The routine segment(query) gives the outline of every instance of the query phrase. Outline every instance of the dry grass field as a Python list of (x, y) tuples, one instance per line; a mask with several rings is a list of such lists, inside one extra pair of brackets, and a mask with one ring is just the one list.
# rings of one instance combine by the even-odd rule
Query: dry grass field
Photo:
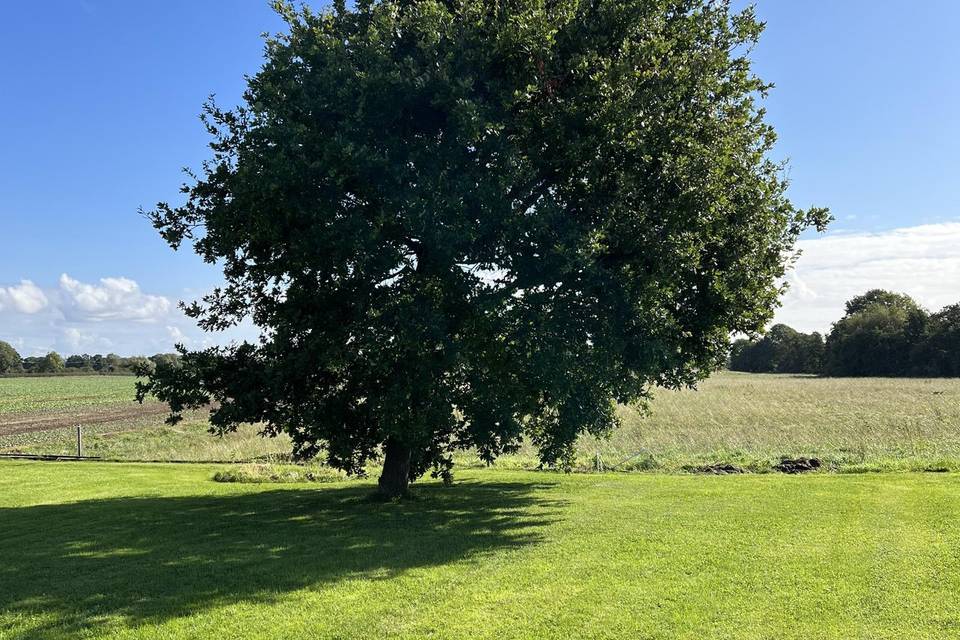
[(698, 391), (657, 392), (649, 417), (630, 407), (620, 408), (623, 427), (607, 441), (583, 440), (579, 451), (584, 459), (599, 450), (605, 463), (612, 465), (631, 455), (643, 454), (626, 465), (675, 470), (685, 465), (707, 462), (733, 462), (761, 470), (781, 457), (817, 456), (834, 468), (847, 471), (882, 470), (925, 470), (929, 468), (960, 469), (960, 379), (831, 378), (722, 372), (707, 380)]
[(85, 454), (115, 460), (149, 460), (224, 461), (244, 460), (290, 452), (289, 442), (284, 438), (261, 439), (255, 427), (246, 427), (239, 432), (223, 438), (210, 436), (204, 412), (188, 415), (186, 420), (175, 426), (164, 425), (167, 406), (150, 400), (141, 405), (134, 400), (135, 378), (127, 376), (71, 376), (34, 378), (0, 378), (0, 452), (15, 452), (62, 455), (76, 453), (75, 427), (79, 424), (83, 426)]
[[(824, 460), (826, 470), (848, 472), (894, 470), (960, 470), (960, 379), (825, 378), (719, 372), (696, 390), (658, 391), (647, 416), (636, 407), (620, 407), (622, 427), (608, 439), (583, 438), (578, 446), (577, 470), (612, 469), (628, 471), (681, 472), (712, 464), (731, 463), (747, 471), (765, 472), (782, 457), (812, 456)], [(75, 447), (74, 424), (84, 423), (87, 454), (122, 460), (186, 460), (207, 461), (246, 460), (280, 456), (290, 451), (286, 438), (263, 440), (252, 426), (223, 438), (209, 436), (203, 411), (172, 427), (163, 424), (164, 407), (157, 402), (141, 407), (133, 401), (133, 377), (74, 377), (70, 378), (0, 378), (0, 451), (21, 451), (37, 453), (71, 453)], [(535, 452), (528, 448), (497, 463), (502, 468), (535, 468)], [(477, 465), (475, 458), (466, 453), (457, 457), (461, 466)]]

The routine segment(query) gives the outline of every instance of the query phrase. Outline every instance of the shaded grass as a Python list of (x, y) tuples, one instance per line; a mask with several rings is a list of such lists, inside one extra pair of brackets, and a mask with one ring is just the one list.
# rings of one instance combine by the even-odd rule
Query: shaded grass
[(452, 489), (430, 482), (416, 484), (417, 501), (379, 504), (363, 500), (372, 484), (280, 485), (217, 484), (209, 480), (214, 466), (0, 463), (0, 638), (390, 637), (395, 638), (678, 638), (940, 638), (960, 635), (960, 476), (927, 474), (706, 477), (608, 474), (563, 476), (523, 472), (467, 471)]
[[(303, 489), (255, 491), (221, 490), (251, 486), (214, 484), (203, 479), (210, 468), (98, 465), (49, 466), (2, 463), (0, 522), (0, 637), (67, 637), (77, 634), (109, 635), (137, 629), (145, 637), (200, 637), (189, 631), (209, 613), (238, 606), (249, 614), (284, 606), (289, 594), (353, 583), (377, 584), (448, 563), (471, 563), (471, 559), (536, 543), (539, 531), (553, 520), (558, 503), (537, 492), (548, 485), (507, 480), (463, 485), (455, 494), (434, 485), (421, 488), (420, 499), (402, 503), (375, 504), (366, 500), (372, 487), (346, 483), (321, 492)], [(206, 620), (211, 636), (224, 619), (216, 614)], [(270, 628), (255, 626), (250, 637), (274, 637)], [(158, 631), (199, 614), (200, 618), (177, 630)], [(73, 501), (43, 503), (61, 492), (65, 488)], [(21, 491), (18, 480), (39, 490)]]

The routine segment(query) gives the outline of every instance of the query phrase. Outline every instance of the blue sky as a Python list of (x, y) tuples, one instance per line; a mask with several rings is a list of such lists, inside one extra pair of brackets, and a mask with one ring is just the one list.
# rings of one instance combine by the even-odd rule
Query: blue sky
[[(0, 31), (0, 66), (4, 98), (0, 103), (3, 140), (0, 150), (0, 337), (17, 345), (26, 355), (55, 348), (61, 351), (113, 351), (124, 354), (165, 350), (178, 338), (199, 346), (205, 338), (175, 311), (176, 300), (193, 297), (218, 282), (218, 273), (187, 251), (172, 252), (135, 210), (163, 199), (176, 199), (183, 166), (197, 167), (207, 155), (206, 136), (196, 116), (206, 96), (214, 92), (222, 105), (236, 104), (244, 87), (243, 75), (258, 70), (262, 52), (261, 33), (283, 27), (264, 0), (55, 0), (45, 3), (7, 3)], [(960, 300), (960, 213), (957, 202), (960, 78), (954, 68), (960, 54), (954, 26), (960, 22), (960, 3), (950, 0), (910, 3), (887, 0), (759, 0), (756, 8), (769, 27), (754, 56), (759, 74), (777, 85), (766, 105), (780, 138), (775, 157), (790, 159), (791, 196), (799, 206), (829, 205), (838, 219), (826, 239), (808, 238), (780, 318), (806, 329), (824, 329), (837, 317), (842, 301), (864, 286), (887, 286), (909, 292), (931, 307)]]

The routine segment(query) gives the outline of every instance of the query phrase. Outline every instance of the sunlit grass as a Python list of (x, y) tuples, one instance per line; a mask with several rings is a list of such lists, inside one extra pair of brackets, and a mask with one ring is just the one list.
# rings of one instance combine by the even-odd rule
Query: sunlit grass
[(0, 638), (229, 638), (739, 638), (949, 638), (960, 634), (960, 477), (950, 474), (686, 476), (639, 474), (560, 474), (463, 470), (453, 488), (430, 481), (416, 484), (416, 499), (391, 504), (368, 501), (372, 480), (321, 484), (222, 484), (210, 480), (219, 466), (0, 462)]

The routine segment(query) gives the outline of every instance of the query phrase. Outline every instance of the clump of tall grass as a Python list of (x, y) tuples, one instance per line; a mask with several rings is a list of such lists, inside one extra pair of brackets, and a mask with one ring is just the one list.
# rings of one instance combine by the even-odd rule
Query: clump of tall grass
[(342, 473), (333, 469), (314, 465), (308, 466), (273, 464), (244, 464), (218, 471), (214, 475), (213, 480), (217, 482), (232, 483), (327, 483), (345, 480), (346, 476)]

